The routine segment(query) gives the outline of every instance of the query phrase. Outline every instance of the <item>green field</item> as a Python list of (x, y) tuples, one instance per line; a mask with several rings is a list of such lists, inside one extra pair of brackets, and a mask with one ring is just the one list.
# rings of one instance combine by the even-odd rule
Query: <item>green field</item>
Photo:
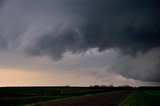
[(45, 102), (47, 101), (60, 99), (67, 98), (75, 97), (80, 96), (93, 94), (106, 92), (113, 91), (129, 89), (131, 89), (132, 88), (124, 87), (126, 88), (118, 87), (1, 87), (0, 90), (0, 105), (3, 106), (18, 106), (36, 103)]
[(154, 89), (156, 88), (153, 89), (151, 87), (150, 89), (144, 88), (142, 89), (137, 89), (125, 100), (119, 105), (122, 106), (160, 106), (160, 89), (158, 88)]

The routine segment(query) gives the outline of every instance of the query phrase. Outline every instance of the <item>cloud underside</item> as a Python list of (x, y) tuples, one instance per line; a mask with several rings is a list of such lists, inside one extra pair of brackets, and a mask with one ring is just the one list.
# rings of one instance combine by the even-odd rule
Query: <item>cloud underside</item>
[[(132, 1), (128, 0), (111, 0), (60, 0), (62, 1), (54, 0), (13, 0), (8, 0), (0, 2), (0, 46), (1, 50), (7, 50), (13, 52), (19, 52), (24, 53), (31, 56), (42, 56), (46, 55), (50, 57), (55, 61), (63, 59), (63, 54), (68, 51), (74, 54), (84, 53), (90, 49), (97, 48), (100, 53), (108, 49), (113, 49), (117, 51), (125, 57), (117, 61), (113, 65), (113, 71), (121, 74), (126, 77), (141, 80), (156, 81), (160, 82), (160, 53), (159, 49), (160, 45), (160, 8), (160, 4), (158, 0), (136, 0)], [(143, 71), (145, 74), (140, 75)], [(147, 58), (149, 60), (146, 62)]]

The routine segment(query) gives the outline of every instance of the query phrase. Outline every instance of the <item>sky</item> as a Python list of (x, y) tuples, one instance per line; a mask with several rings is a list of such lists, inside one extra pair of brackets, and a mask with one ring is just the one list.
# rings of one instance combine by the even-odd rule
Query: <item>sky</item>
[(74, 86), (108, 85), (121, 86), (125, 85), (136, 86), (160, 86), (160, 8), (160, 4), (159, 0), (0, 0), (0, 86), (67, 86), (65, 85)]

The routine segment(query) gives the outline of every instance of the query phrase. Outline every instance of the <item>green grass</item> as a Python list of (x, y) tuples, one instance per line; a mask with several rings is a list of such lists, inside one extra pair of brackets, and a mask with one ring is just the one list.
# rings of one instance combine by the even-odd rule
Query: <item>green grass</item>
[(133, 92), (127, 99), (122, 102), (119, 106), (160, 106), (160, 90), (137, 90)]

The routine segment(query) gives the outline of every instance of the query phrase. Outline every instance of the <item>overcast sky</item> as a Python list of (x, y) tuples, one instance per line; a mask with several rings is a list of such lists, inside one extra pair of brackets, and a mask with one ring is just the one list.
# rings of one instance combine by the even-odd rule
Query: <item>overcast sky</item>
[(133, 86), (156, 85), (160, 85), (160, 13), (160, 2), (157, 0), (1, 0), (0, 3), (0, 86), (53, 86), (65, 85), (78, 86), (103, 85), (129, 85)]

